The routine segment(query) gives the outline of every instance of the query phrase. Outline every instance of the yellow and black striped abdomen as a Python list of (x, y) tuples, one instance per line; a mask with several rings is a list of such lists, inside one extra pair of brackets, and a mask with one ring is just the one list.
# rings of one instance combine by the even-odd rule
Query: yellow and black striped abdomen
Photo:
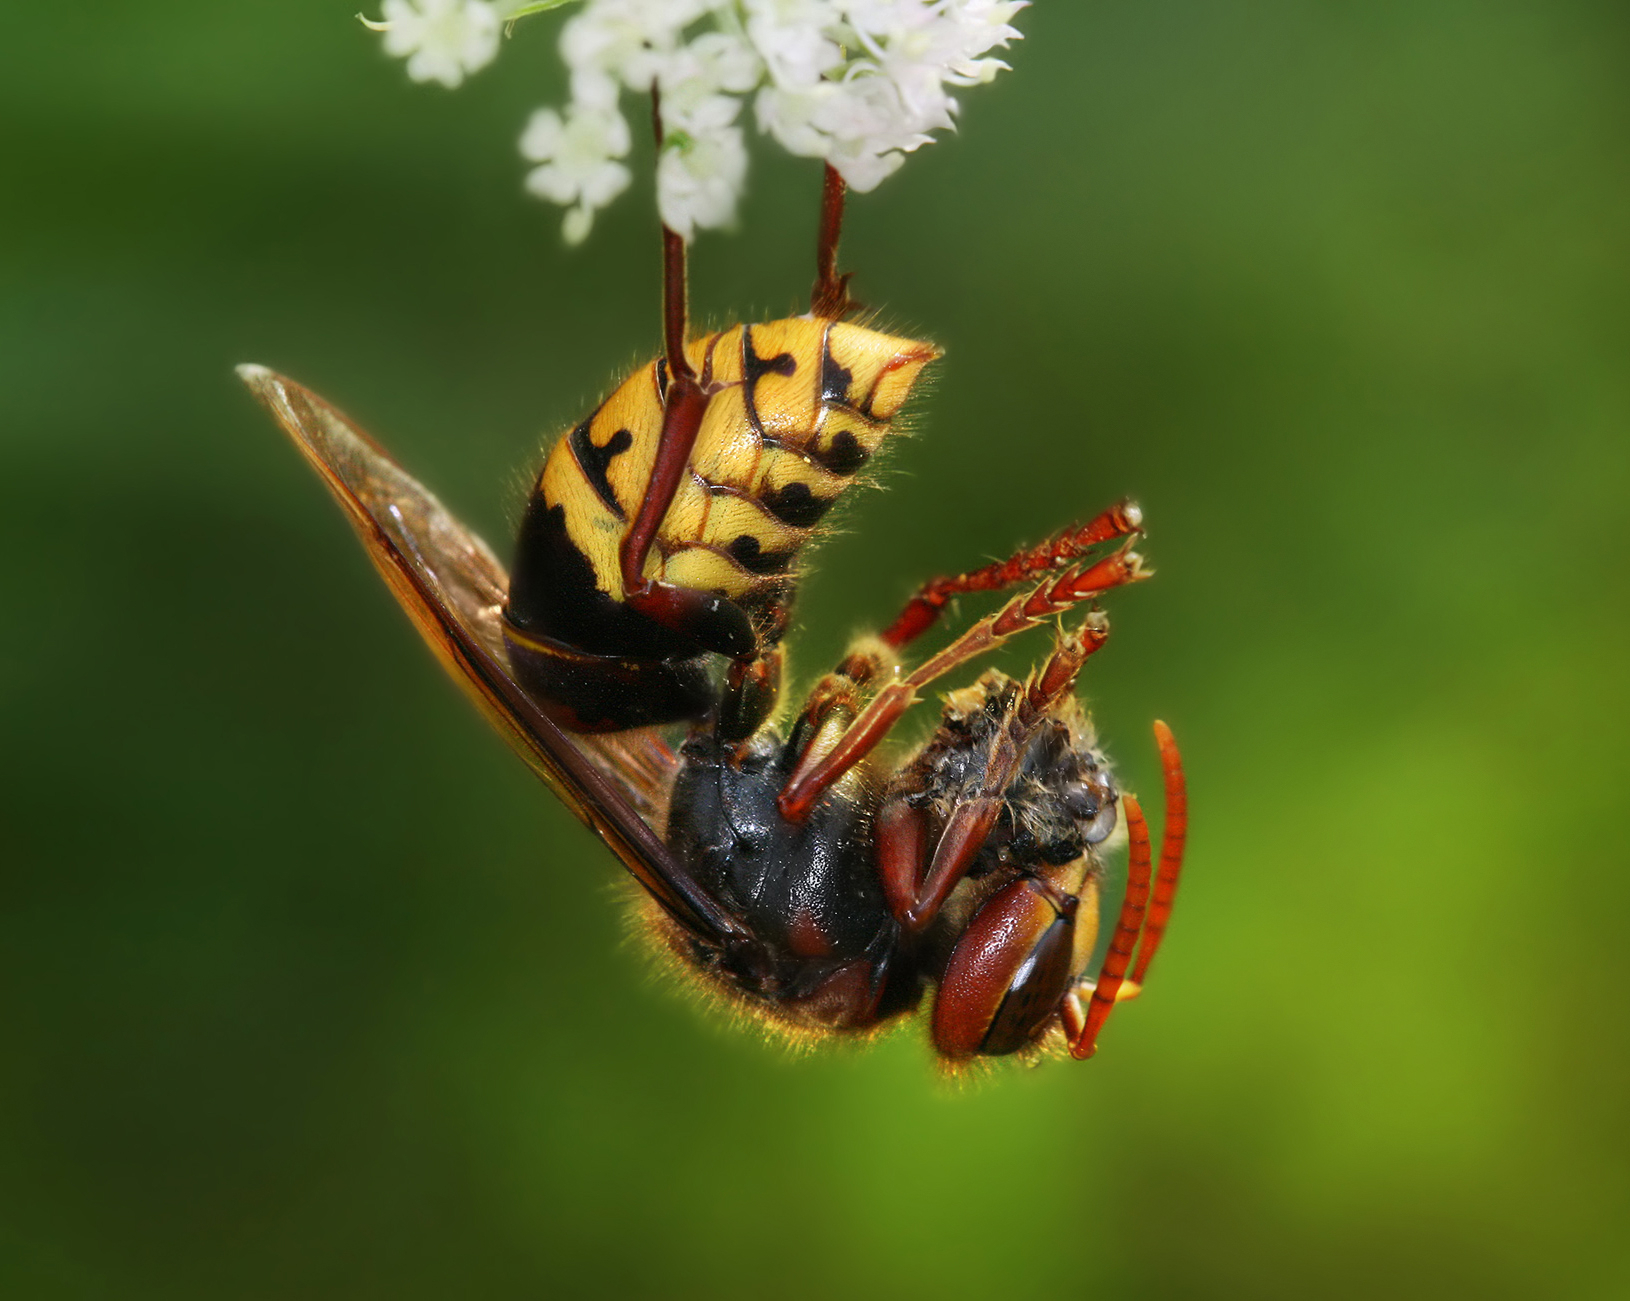
[(709, 403), (685, 479), (659, 531), (660, 555), (647, 572), (679, 586), (724, 593), (747, 610), (769, 635), (776, 635), (794, 581), (797, 556), (813, 529), (878, 448), (923, 366), (939, 354), (929, 345), (827, 320), (797, 318), (753, 326), (740, 326), (703, 342), (715, 381), (727, 385)]
[[(725, 331), (692, 341), (687, 353), (709, 398), (689, 464), (644, 565), (647, 578), (726, 597), (747, 612), (765, 644), (780, 638), (795, 581), (797, 555), (817, 524), (879, 447), (924, 365), (940, 354), (931, 345), (829, 320), (795, 318)], [(558, 440), (547, 460), (530, 501), (512, 579), (510, 620), (516, 627), (595, 654), (663, 658), (685, 653), (681, 641), (624, 604), (619, 551), (649, 484), (663, 422), (664, 364), (645, 365), (614, 391), (592, 416)]]

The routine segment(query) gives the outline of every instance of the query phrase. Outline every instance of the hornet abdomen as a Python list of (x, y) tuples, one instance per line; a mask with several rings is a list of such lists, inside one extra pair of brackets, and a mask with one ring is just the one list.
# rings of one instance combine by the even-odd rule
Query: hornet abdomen
[[(749, 620), (761, 651), (776, 645), (785, 629), (798, 576), (797, 557), (821, 520), (881, 445), (924, 365), (940, 355), (933, 345), (827, 319), (794, 318), (757, 325), (742, 325), (691, 341), (686, 352), (708, 398), (688, 464), (642, 567), (646, 579), (713, 595), (738, 607)], [(506, 614), (512, 652), (568, 725), (596, 731), (697, 716), (712, 703), (712, 692), (700, 682), (699, 644), (627, 603), (620, 553), (651, 482), (663, 428), (668, 368), (658, 359), (624, 381), (591, 416), (557, 440), (534, 487), (521, 528)]]

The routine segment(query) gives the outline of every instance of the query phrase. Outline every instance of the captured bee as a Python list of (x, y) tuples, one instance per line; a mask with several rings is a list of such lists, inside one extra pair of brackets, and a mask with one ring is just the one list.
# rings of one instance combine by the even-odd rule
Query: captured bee
[[(1133, 544), (1142, 531), (1138, 508), (1124, 502), (1007, 560), (924, 584), (885, 631), (860, 639), (786, 720), (780, 714), (782, 648), (805, 546), (822, 518), (888, 440), (893, 420), (938, 348), (852, 323), (846, 277), (835, 272), (844, 183), (827, 168), (812, 308), (805, 316), (689, 337), (683, 241), (665, 230), (664, 350), (554, 444), (533, 487), (510, 570), (338, 410), (297, 384), (256, 366), (239, 372), (331, 488), (380, 572), (443, 664), (533, 769), (608, 844), (644, 889), (642, 909), (655, 942), (735, 1006), (794, 1035), (863, 1034), (909, 1013), (931, 995), (930, 1039), (946, 1063), (1061, 1048), (1086, 1058), (1115, 1003), (1137, 991), (1165, 931), (1180, 873), (1187, 818), (1183, 771), (1170, 731), (1156, 723), (1168, 814), (1158, 856), (1136, 799), (1118, 788), (1074, 693), (1078, 674), (1109, 637), (1099, 597), (1148, 575)], [(1014, 636), (1046, 623), (1056, 627), (1050, 651), (1023, 681), (993, 671), (947, 697), (937, 729), (914, 754), (891, 766), (877, 748), (929, 686)], [(1016, 589), (1016, 594), (915, 666), (905, 656), (958, 596)], [(1129, 884), (1101, 967), (1092, 972), (1104, 886), (1104, 850), (1125, 819)]]

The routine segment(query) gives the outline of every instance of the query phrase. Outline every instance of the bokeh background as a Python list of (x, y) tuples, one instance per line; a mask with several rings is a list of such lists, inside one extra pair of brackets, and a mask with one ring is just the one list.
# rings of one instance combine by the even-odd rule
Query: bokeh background
[[(866, 1049), (795, 1058), (716, 1022), (659, 983), (622, 930), (613, 863), (483, 727), (415, 640), (318, 484), (230, 374), (245, 359), (280, 367), (349, 409), (502, 549), (540, 445), (657, 343), (654, 215), (643, 183), (569, 253), (555, 212), (523, 196), (515, 140), (531, 107), (561, 98), (553, 17), (525, 23), (500, 61), (457, 93), (410, 85), (341, 0), (14, 6), (0, 53), (0, 755), (0, 1293), (15, 1298), (874, 1297), (1630, 1297), (1630, 887), (1624, 846), (1630, 644), (1630, 22), (1622, 5), (1589, 0), (1205, 3), (1194, 0), (1045, 0), (1027, 13), (1011, 76), (967, 96), (964, 127), (854, 206), (845, 256), (864, 298), (948, 349), (912, 439), (821, 556), (794, 648), (805, 682), (928, 574), (993, 557), (1129, 492), (1145, 505), (1158, 581), (1114, 597), (1115, 638), (1087, 674), (1095, 714), (1129, 784), (1156, 785), (1147, 720), (1169, 718), (1190, 759), (1195, 835), (1183, 903), (1147, 999), (1121, 1012), (1091, 1065), (1003, 1070), (971, 1090), (942, 1083), (915, 1028)], [(698, 315), (716, 323), (795, 310), (807, 289), (818, 170), (760, 149), (739, 234), (703, 238), (694, 266)]]

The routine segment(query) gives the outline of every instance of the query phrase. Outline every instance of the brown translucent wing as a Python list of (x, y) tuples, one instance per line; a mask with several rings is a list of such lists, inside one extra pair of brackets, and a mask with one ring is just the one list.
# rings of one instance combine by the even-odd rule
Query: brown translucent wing
[(306, 388), (260, 366), (244, 365), (237, 372), (287, 432), (342, 506), (375, 566), (443, 666), (529, 766), (603, 840), (649, 892), (682, 926), (701, 937), (719, 939), (739, 929), (735, 923), (689, 879), (654, 828), (663, 823), (677, 762), (670, 748), (650, 730), (587, 738), (566, 733), (539, 710), (512, 677), (500, 624), (509, 578), (488, 547), (343, 414)]

